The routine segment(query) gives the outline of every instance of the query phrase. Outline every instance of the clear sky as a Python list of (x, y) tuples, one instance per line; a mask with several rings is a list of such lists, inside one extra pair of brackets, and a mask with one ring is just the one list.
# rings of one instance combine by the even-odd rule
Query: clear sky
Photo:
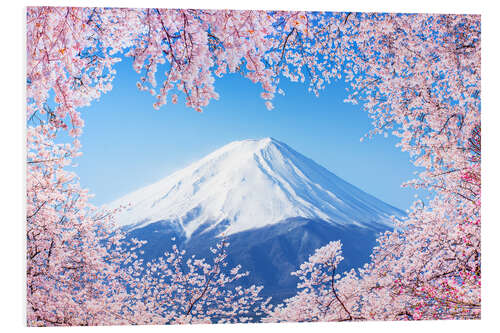
[[(117, 75), (113, 83), (113, 90), (82, 110), (85, 127), (81, 138), (83, 155), (76, 160), (78, 164), (75, 170), (80, 177), (81, 184), (95, 194), (92, 202), (97, 205), (109, 202), (139, 188), (159, 180), (201, 158), (216, 149), (232, 141), (272, 137), (287, 144), (299, 152), (317, 162), (345, 180), (386, 202), (404, 210), (408, 208), (414, 199), (415, 191), (399, 186), (405, 181), (414, 177), (413, 173), (416, 169), (409, 161), (407, 153), (400, 152), (396, 146), (397, 138), (378, 136), (360, 143), (360, 139), (371, 127), (370, 120), (360, 105), (344, 103), (346, 85), (342, 82), (336, 82), (328, 86), (318, 98), (307, 91), (306, 85), (281, 80), (285, 96), (278, 95), (273, 102), (275, 107), (272, 111), (266, 109), (260, 96), (261, 88), (238, 75), (230, 75), (216, 81), (216, 89), (220, 95), (219, 101), (213, 101), (200, 113), (185, 107), (182, 98), (176, 105), (168, 104), (157, 110), (153, 109), (154, 98), (146, 92), (139, 91), (136, 86), (139, 76), (133, 69), (129, 58), (117, 65)], [(157, 80), (162, 81), (158, 73)]]

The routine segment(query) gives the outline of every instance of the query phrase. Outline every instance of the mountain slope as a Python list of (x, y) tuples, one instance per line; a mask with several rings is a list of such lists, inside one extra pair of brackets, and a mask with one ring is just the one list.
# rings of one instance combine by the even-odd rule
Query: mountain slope
[(379, 200), (344, 181), (323, 167), (283, 143), (271, 138), (259, 140), (248, 140), (233, 142), (215, 151), (204, 158), (154, 184), (138, 190), (112, 203), (108, 207), (113, 208), (123, 205), (131, 205), (117, 216), (118, 226), (127, 231), (127, 237), (146, 240), (141, 258), (148, 261), (163, 255), (174, 243), (189, 254), (204, 258), (211, 257), (209, 249), (221, 240), (222, 234), (229, 243), (228, 257), (231, 266), (240, 265), (251, 273), (240, 282), (244, 286), (263, 285), (262, 297), (272, 297), (272, 302), (276, 304), (295, 294), (298, 279), (291, 275), (315, 250), (333, 240), (342, 240), (344, 260), (339, 267), (339, 272), (360, 266), (368, 261), (378, 233), (392, 228), (391, 216), (404, 216), (403, 212)]
[(344, 181), (323, 167), (283, 143), (271, 138), (258, 140), (247, 140), (233, 142), (215, 151), (204, 158), (156, 183), (138, 190), (115, 201), (106, 207), (113, 208), (123, 205), (130, 205), (128, 209), (118, 214), (116, 218), (118, 225), (132, 229), (142, 227), (158, 221), (168, 221), (179, 227), (180, 231), (188, 238), (197, 233), (217, 230), (217, 234), (232, 235), (241, 232), (272, 225), (291, 218), (299, 217), (311, 220), (321, 220), (336, 226), (354, 225), (363, 228), (391, 227), (391, 215), (402, 216), (401, 211), (379, 200)]
[[(359, 267), (368, 262), (372, 249), (376, 244), (376, 237), (378, 233), (390, 229), (382, 226), (377, 229), (368, 228), (351, 225), (336, 225), (320, 220), (313, 220), (301, 218), (292, 218), (257, 229), (252, 229), (227, 236), (224, 240), (231, 245), (227, 248), (229, 267), (241, 265), (243, 270), (251, 272), (248, 276), (237, 282), (243, 286), (260, 285), (264, 287), (260, 294), (265, 298), (272, 297), (272, 303), (276, 304), (295, 295), (298, 278), (289, 273), (297, 270), (317, 248), (321, 247), (333, 240), (341, 240), (344, 259), (339, 266), (338, 273)], [(220, 240), (210, 232), (193, 234), (189, 239), (178, 233), (179, 228), (167, 221), (159, 221), (130, 231), (128, 237), (148, 241), (141, 249), (145, 252), (139, 256), (147, 262), (159, 257), (165, 252), (170, 252), (173, 244), (177, 245), (179, 249), (187, 251), (187, 258), (194, 254), (199, 258), (208, 258), (212, 255), (208, 248), (215, 246)]]

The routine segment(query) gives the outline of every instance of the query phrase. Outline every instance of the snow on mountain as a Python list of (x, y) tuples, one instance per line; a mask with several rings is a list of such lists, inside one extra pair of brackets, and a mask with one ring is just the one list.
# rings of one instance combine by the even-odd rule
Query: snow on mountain
[(401, 216), (401, 211), (381, 201), (344, 181), (323, 167), (292, 149), (287, 145), (272, 138), (266, 138), (259, 140), (236, 141), (226, 145), (187, 167), (153, 184), (133, 192), (109, 204), (105, 208), (113, 208), (123, 205), (131, 205), (116, 216), (118, 226), (140, 227), (159, 221), (179, 222), (187, 238), (201, 227), (207, 230), (222, 226), (226, 235), (271, 225), (289, 218), (299, 217), (323, 220), (337, 226), (354, 225), (365, 228), (392, 225), (390, 215)]

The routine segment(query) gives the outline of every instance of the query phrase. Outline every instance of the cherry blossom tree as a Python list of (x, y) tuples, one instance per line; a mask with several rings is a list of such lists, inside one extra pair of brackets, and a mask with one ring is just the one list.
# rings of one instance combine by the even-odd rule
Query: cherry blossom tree
[(117, 314), (127, 294), (121, 280), (126, 277), (120, 268), (120, 262), (135, 258), (133, 253), (118, 251), (117, 247), (124, 236), (117, 232), (112, 233), (110, 217), (113, 212), (101, 214), (87, 202), (90, 196), (88, 191), (81, 189), (74, 173), (65, 170), (79, 149), (68, 144), (54, 144), (52, 135), (44, 126), (28, 127), (27, 206), (27, 321), (29, 326), (120, 324), (126, 323)]
[(263, 310), (269, 315), (262, 321), (269, 322), (285, 322), (324, 321), (346, 321), (364, 318), (356, 317), (360, 298), (357, 288), (358, 281), (354, 270), (344, 273), (342, 279), (337, 270), (338, 264), (343, 260), (340, 241), (331, 242), (315, 251), (306, 262), (301, 265), (299, 270), (292, 272), (300, 281), (297, 286), (300, 290), (297, 295), (276, 306), (264, 305)]
[[(480, 62), (481, 44), (480, 17), (473, 15), (449, 15), (256, 11), (29, 7), (27, 11), (27, 116), (28, 124), (27, 225), (28, 323), (32, 325), (84, 325), (122, 323), (197, 322), (209, 320), (208, 314), (229, 322), (232, 312), (208, 312), (207, 306), (217, 304), (221, 309), (234, 303), (235, 296), (241, 292), (246, 295), (238, 314), (248, 311), (251, 302), (257, 298), (257, 289), (227, 294), (221, 288), (240, 275), (237, 271), (229, 277), (221, 275), (218, 258), (210, 267), (203, 261), (188, 261), (190, 272), (183, 275), (193, 288), (177, 289), (198, 292), (206, 285), (217, 282), (216, 294), (204, 293), (207, 301), (193, 303), (196, 293), (184, 297), (182, 304), (147, 303), (145, 295), (171, 293), (164, 281), (179, 281), (182, 254), (174, 250), (173, 255), (143, 267), (137, 263), (123, 270), (123, 263), (137, 262), (134, 254), (121, 246), (122, 238), (112, 227), (113, 212), (99, 213), (88, 202), (89, 192), (80, 188), (76, 175), (68, 171), (72, 158), (78, 156), (84, 122), (79, 108), (88, 105), (110, 90), (116, 73), (113, 67), (122, 57), (132, 57), (134, 69), (139, 73), (137, 87), (154, 95), (154, 107), (159, 108), (184, 96), (186, 105), (200, 112), (217, 95), (215, 79), (229, 73), (239, 73), (262, 87), (261, 97), (270, 110), (275, 94), (284, 92), (278, 87), (281, 79), (304, 82), (315, 95), (327, 84), (342, 78), (351, 83), (351, 90), (345, 101), (362, 104), (373, 121), (373, 130), (367, 135), (390, 134), (400, 138), (399, 146), (423, 172), (405, 185), (430, 190), (434, 197), (426, 202), (416, 201), (406, 220), (396, 221), (396, 229), (381, 236), (370, 263), (358, 271), (336, 279), (335, 270), (340, 255), (338, 242), (320, 250), (296, 273), (303, 278), (300, 294), (280, 307), (266, 310), (277, 320), (325, 320), (479, 318), (480, 314), (481, 259), (480, 240)], [(56, 144), (56, 138), (62, 130), (74, 137), (72, 143)], [(137, 278), (133, 293), (126, 287)], [(224, 306), (215, 295), (228, 299)]]
[[(396, 222), (396, 230), (380, 236), (370, 262), (355, 274), (351, 273), (336, 283), (338, 296), (328, 296), (333, 304), (340, 300), (347, 305), (342, 317), (342, 311), (336, 310), (336, 316), (324, 317), (307, 315), (303, 320), (345, 320), (345, 314), (349, 313), (348, 319), (408, 320), (427, 319), (460, 319), (479, 318), (481, 299), (480, 184), (480, 21), (478, 16), (456, 16), (356, 14), (360, 19), (351, 18), (351, 33), (344, 41), (356, 45), (345, 50), (350, 60), (346, 65), (346, 73), (354, 88), (349, 100), (356, 103), (361, 100), (373, 119), (374, 129), (370, 134), (389, 132), (401, 138), (399, 145), (403, 151), (408, 151), (415, 165), (425, 169), (417, 178), (406, 185), (430, 189), (434, 197), (426, 203), (417, 200), (412, 208), (407, 219)], [(315, 304), (310, 298), (314, 293), (300, 291), (297, 295), (270, 313), (270, 320), (282, 320), (283, 314), (292, 320), (301, 320), (297, 304)], [(326, 301), (322, 295), (315, 310), (319, 311)], [(324, 275), (307, 281), (327, 279), (328, 275)]]
[(230, 244), (224, 240), (211, 249), (213, 256), (212, 263), (208, 263), (205, 259), (198, 259), (193, 255), (187, 258), (185, 250), (180, 251), (175, 244), (171, 252), (167, 252), (161, 257), (145, 264), (139, 261), (134, 263), (136, 267), (132, 270), (134, 278), (128, 285), (132, 290), (127, 306), (131, 313), (132, 322), (136, 324), (164, 324), (223, 323), (245, 322), (260, 314), (260, 307), (265, 304), (258, 295), (262, 288), (254, 286), (244, 288), (236, 284), (237, 280), (248, 275), (248, 272), (240, 272), (241, 265), (228, 269), (226, 260), (227, 256), (226, 249)]

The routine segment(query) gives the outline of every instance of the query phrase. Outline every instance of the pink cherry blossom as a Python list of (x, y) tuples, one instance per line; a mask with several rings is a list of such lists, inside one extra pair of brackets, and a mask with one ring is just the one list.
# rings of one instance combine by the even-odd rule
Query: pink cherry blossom
[[(215, 317), (229, 323), (260, 306), (268, 316), (264, 321), (469, 319), (481, 316), (481, 171), (480, 75), (481, 71), (481, 17), (474, 15), (450, 15), (170, 9), (27, 7), (27, 321), (29, 326), (170, 323), (211, 323)], [(101, 95), (111, 90), (117, 61), (130, 56), (138, 76), (137, 88), (153, 95), (152, 105), (158, 109), (182, 95), (186, 106), (199, 111), (219, 96), (215, 89), (216, 79), (235, 72), (260, 85), (265, 106), (272, 110), (275, 93), (284, 94), (279, 81), (284, 79), (307, 84), (311, 92), (318, 96), (324, 86), (342, 78), (351, 84), (346, 101), (363, 105), (374, 126), (368, 135), (391, 134), (399, 138), (398, 146), (422, 172), (404, 185), (431, 190), (433, 197), (426, 202), (416, 201), (405, 219), (396, 222), (396, 230), (380, 235), (369, 264), (338, 276), (335, 270), (341, 259), (340, 243), (333, 242), (318, 250), (295, 273), (300, 279), (298, 295), (275, 307), (259, 299), (260, 287), (230, 289), (228, 285), (243, 276), (238, 266), (227, 275), (222, 269), (226, 256), (223, 244), (215, 249), (211, 264), (202, 259), (188, 259), (178, 249), (151, 263), (143, 263), (135, 254), (142, 241), (125, 242), (123, 234), (113, 228), (113, 212), (101, 212), (89, 203), (90, 192), (80, 187), (77, 176), (69, 170), (73, 159), (80, 154), (79, 136), (83, 134), (84, 118), (80, 109), (98, 101)], [(55, 143), (59, 132), (65, 131), (75, 139), (67, 144)], [(187, 265), (189, 273), (180, 272), (181, 265)], [(174, 303), (169, 296), (179, 296)]]

